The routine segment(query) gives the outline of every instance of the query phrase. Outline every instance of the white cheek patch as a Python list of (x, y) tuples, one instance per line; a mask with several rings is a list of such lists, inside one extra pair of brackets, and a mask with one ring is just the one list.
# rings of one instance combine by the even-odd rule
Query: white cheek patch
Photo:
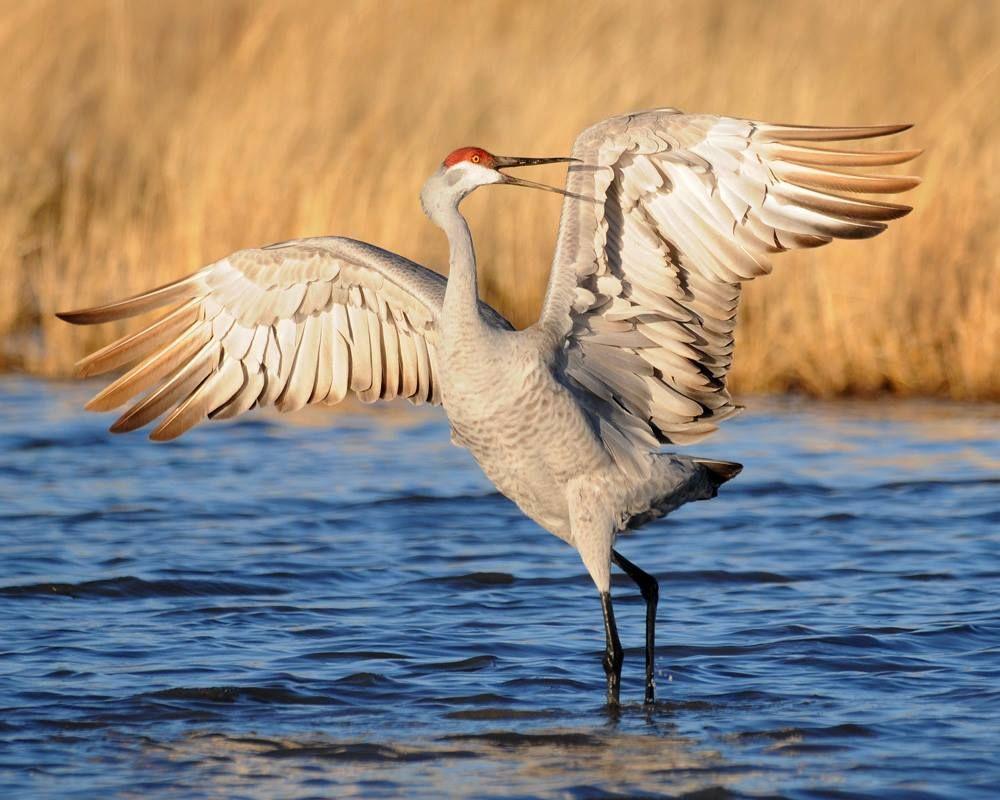
[(464, 161), (456, 164), (449, 169), (445, 177), (448, 185), (453, 186), (459, 183), (463, 183), (471, 189), (480, 186), (500, 182), (503, 178), (497, 171), (489, 169), (479, 164), (475, 164), (468, 161)]

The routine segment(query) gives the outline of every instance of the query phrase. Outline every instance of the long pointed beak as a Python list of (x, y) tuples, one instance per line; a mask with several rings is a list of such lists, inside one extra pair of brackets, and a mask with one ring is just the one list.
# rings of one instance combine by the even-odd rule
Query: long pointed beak
[[(568, 157), (536, 158), (511, 157), (495, 156), (496, 170), (513, 167), (532, 166), (552, 163), (569, 162), (578, 162), (579, 159)], [(572, 197), (578, 196), (558, 188), (512, 176), (502, 172), (503, 178), (502, 184), (522, 186), (539, 189)]]
[(512, 167), (529, 166), (539, 165), (551, 163), (570, 162), (580, 160), (570, 157), (534, 158), (494, 156), (497, 169)]

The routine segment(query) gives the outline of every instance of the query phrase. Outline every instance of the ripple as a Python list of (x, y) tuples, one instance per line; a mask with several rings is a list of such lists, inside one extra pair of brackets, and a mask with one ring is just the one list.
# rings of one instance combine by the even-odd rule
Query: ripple
[(819, 522), (850, 523), (860, 519), (857, 515), (846, 512), (834, 512), (830, 513), (824, 514), (816, 518)]
[(923, 582), (948, 581), (956, 580), (956, 576), (949, 573), (932, 573), (925, 572), (921, 573), (914, 573), (899, 576), (903, 580)]
[(514, 584), (518, 581), (512, 574), (500, 572), (475, 572), (462, 575), (441, 576), (419, 579), (410, 583), (417, 585), (429, 585), (461, 590), (472, 590), (497, 586), (509, 586)]
[(809, 656), (790, 656), (786, 661), (789, 665), (817, 667), (827, 671), (847, 674), (854, 673), (888, 674), (901, 673), (917, 673), (934, 671), (941, 668), (933, 664), (916, 660), (896, 661), (875, 657), (860, 657), (851, 659), (841, 658)]
[(58, 437), (48, 437), (32, 435), (4, 435), (0, 440), (0, 444), (7, 451), (26, 451), (56, 449), (63, 449), (70, 445), (75, 447), (100, 448), (109, 446), (108, 438), (99, 434), (94, 433), (87, 435), (75, 435), (71, 443), (64, 438)]
[(443, 703), (449, 705), (474, 705), (509, 704), (514, 702), (514, 698), (507, 696), (494, 693), (478, 693), (480, 694), (443, 697), (434, 698), (432, 702), (439, 703)]
[(726, 486), (726, 492), (738, 492), (742, 494), (757, 497), (777, 496), (786, 497), (808, 496), (823, 497), (834, 494), (835, 490), (822, 484), (803, 481), (795, 483), (783, 481), (767, 481), (743, 485), (737, 484), (732, 487)]
[(369, 742), (302, 742), (269, 740), (252, 737), (232, 737), (211, 734), (202, 738), (209, 741), (215, 741), (229, 747), (253, 748), (263, 757), (273, 759), (300, 759), (343, 762), (368, 762), (381, 763), (408, 762), (475, 757), (474, 753), (465, 750), (445, 749), (440, 748), (426, 749), (407, 748), (388, 744)]
[(373, 687), (385, 685), (391, 685), (395, 683), (386, 676), (382, 674), (361, 671), (344, 676), (336, 680), (337, 684), (365, 687)]
[(489, 492), (448, 496), (413, 493), (340, 505), (342, 510), (359, 510), (371, 508), (402, 506), (429, 506), (444, 505), (450, 508), (453, 504), (490, 499), (501, 499), (502, 495), (495, 491)]
[(946, 489), (962, 487), (985, 487), (1000, 486), (1000, 478), (985, 477), (946, 480), (942, 479), (931, 479), (887, 482), (879, 485), (874, 488), (893, 491), (906, 490)]
[(551, 710), (530, 710), (503, 708), (482, 708), (450, 712), (445, 716), (450, 719), (476, 721), (505, 721), (545, 719), (556, 715), (559, 713)]
[(224, 595), (242, 596), (265, 595), (270, 596), (287, 594), (287, 590), (277, 587), (235, 582), (193, 580), (146, 580), (131, 576), (120, 577), (75, 583), (45, 583), (0, 587), (0, 596), (19, 597), (35, 597), (64, 596), (72, 598), (110, 598), (121, 599)]
[(398, 660), (402, 661), (409, 660), (409, 656), (393, 652), (360, 650), (356, 651), (334, 651), (324, 650), (299, 655), (295, 657), (321, 661), (332, 661), (347, 660), (351, 661), (372, 660)]
[(168, 689), (141, 695), (150, 698), (215, 703), (234, 703), (242, 699), (250, 700), (258, 703), (304, 705), (332, 705), (340, 703), (337, 699), (318, 695), (308, 695), (276, 687), (238, 686), (223, 686), (219, 687), (181, 687)]
[(506, 681), (504, 685), (509, 688), (537, 688), (544, 687), (549, 689), (558, 688), (579, 690), (592, 689), (593, 685), (574, 679), (544, 676), (534, 676), (513, 679)]
[(785, 584), (797, 582), (801, 578), (788, 576), (771, 572), (759, 571), (696, 570), (695, 570), (693, 571), (669, 571), (661, 574), (661, 580), (670, 583), (694, 583), (751, 584)]
[(787, 728), (772, 730), (746, 731), (730, 734), (728, 738), (742, 741), (762, 739), (780, 741), (795, 739), (863, 738), (870, 738), (878, 735), (876, 730), (868, 726), (849, 723), (830, 726), (802, 727)]
[(582, 747), (596, 747), (600, 742), (600, 738), (594, 735), (574, 732), (540, 733), (525, 733), (506, 731), (491, 731), (482, 733), (456, 734), (440, 737), (438, 741), (471, 742), (479, 742), (507, 748), (512, 747), (549, 747), (553, 746), (573, 748)]
[(497, 661), (496, 657), (488, 655), (480, 655), (454, 661), (434, 662), (422, 665), (429, 671), (475, 672), (496, 666)]

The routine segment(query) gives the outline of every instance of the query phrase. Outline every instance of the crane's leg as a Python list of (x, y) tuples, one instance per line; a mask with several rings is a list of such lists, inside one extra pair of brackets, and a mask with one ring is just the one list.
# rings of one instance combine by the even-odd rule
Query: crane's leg
[(612, 550), (612, 559), (637, 585), (646, 604), (646, 629), (645, 660), (646, 674), (645, 703), (651, 705), (654, 701), (655, 687), (654, 678), (655, 636), (656, 614), (659, 590), (657, 579), (631, 562), (615, 550)]
[(616, 625), (610, 591), (611, 557), (615, 531), (614, 522), (604, 498), (589, 476), (584, 476), (577, 480), (571, 481), (567, 488), (573, 542), (600, 595), (606, 636), (606, 647), (603, 664), (607, 679), (607, 704), (613, 709), (619, 706), (621, 672), (624, 655)]
[(604, 591), (600, 594), (604, 620), (606, 639), (606, 650), (603, 662), (604, 669), (607, 677), (607, 702), (609, 706), (615, 707), (619, 705), (621, 672), (624, 655), (615, 621), (610, 591)]

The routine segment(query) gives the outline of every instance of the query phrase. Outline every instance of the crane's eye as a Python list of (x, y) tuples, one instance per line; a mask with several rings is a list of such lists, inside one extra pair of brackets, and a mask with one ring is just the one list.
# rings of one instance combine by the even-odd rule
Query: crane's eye
[(481, 161), (480, 155), (476, 154), (475, 154), (470, 159), (472, 163), (477, 163), (477, 164)]

